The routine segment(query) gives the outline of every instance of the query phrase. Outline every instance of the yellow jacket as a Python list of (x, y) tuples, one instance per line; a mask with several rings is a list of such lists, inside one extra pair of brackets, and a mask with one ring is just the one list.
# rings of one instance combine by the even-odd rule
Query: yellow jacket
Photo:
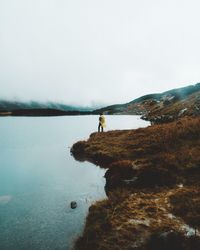
[(102, 114), (99, 119), (99, 121), (102, 127), (106, 127), (106, 125), (105, 118)]

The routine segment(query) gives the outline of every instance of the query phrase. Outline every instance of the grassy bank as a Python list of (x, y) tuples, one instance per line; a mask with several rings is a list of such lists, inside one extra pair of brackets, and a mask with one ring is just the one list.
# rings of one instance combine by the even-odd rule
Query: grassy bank
[(100, 166), (108, 169), (105, 175), (106, 179), (106, 191), (109, 199), (98, 202), (92, 206), (89, 211), (83, 236), (77, 240), (75, 249), (145, 249), (151, 250), (180, 249), (200, 249), (199, 235), (200, 223), (199, 209), (200, 209), (200, 140), (200, 118), (186, 118), (167, 124), (152, 126), (135, 130), (113, 131), (102, 133), (93, 133), (87, 141), (81, 141), (73, 145), (72, 152), (76, 159), (81, 160), (88, 160)]

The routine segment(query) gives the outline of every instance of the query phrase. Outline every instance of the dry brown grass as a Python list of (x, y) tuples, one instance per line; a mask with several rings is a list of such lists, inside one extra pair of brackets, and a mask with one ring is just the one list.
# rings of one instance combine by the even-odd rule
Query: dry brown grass
[(151, 158), (159, 153), (177, 154), (177, 150), (182, 151), (181, 147), (192, 146), (193, 142), (196, 141), (198, 146), (200, 146), (200, 118), (184, 118), (172, 123), (160, 125), (156, 125), (145, 128), (141, 128), (136, 130), (111, 131), (103, 133), (93, 133), (87, 141), (82, 141), (74, 144), (72, 150), (75, 156), (81, 153), (92, 161), (97, 162), (101, 165), (112, 162), (115, 160), (122, 160), (126, 159), (128, 160), (144, 158), (146, 157)]
[(79, 159), (82, 158), (90, 161), (102, 167), (109, 168), (112, 175), (116, 172), (116, 180), (119, 175), (124, 175), (124, 179), (129, 179), (134, 176), (138, 176), (143, 179), (143, 183), (150, 185), (149, 181), (156, 184), (156, 178), (162, 185), (168, 177), (166, 184), (170, 185), (170, 179), (172, 183), (176, 182), (187, 181), (188, 178), (185, 179), (186, 174), (189, 175), (193, 171), (197, 171), (200, 164), (200, 118), (185, 118), (171, 123), (151, 126), (146, 128), (142, 128), (135, 130), (113, 131), (102, 133), (93, 133), (88, 140), (79, 142), (73, 145), (72, 151), (75, 157)]
[[(90, 209), (83, 235), (77, 240), (75, 248), (87, 250), (94, 249), (128, 249), (155, 250), (155, 245), (159, 249), (179, 249), (196, 250), (199, 243), (199, 237), (186, 237), (184, 229), (184, 222), (198, 229), (199, 229), (200, 223), (199, 211), (200, 207), (200, 184), (200, 118), (188, 118), (186, 117), (175, 122), (143, 128), (135, 130), (113, 131), (102, 133), (93, 133), (87, 141), (78, 142), (73, 146), (72, 151), (75, 157), (82, 160), (88, 160), (92, 162), (108, 169), (105, 175), (107, 184), (108, 199), (94, 204)], [(179, 183), (183, 184), (184, 188), (179, 188)]]
[[(184, 228), (185, 222), (179, 217), (173, 216), (172, 213), (170, 201), (177, 192), (181, 192), (179, 188), (174, 188), (172, 189), (158, 189), (155, 191), (144, 189), (136, 193), (127, 192), (123, 189), (113, 192), (109, 200), (100, 201), (90, 207), (89, 213), (83, 235), (76, 241), (75, 249), (80, 250), (100, 249), (105, 250), (133, 249), (148, 250), (159, 250), (163, 249), (167, 250), (171, 249), (178, 250), (196, 250), (199, 248), (192, 248), (196, 241), (200, 242), (198, 238), (186, 237), (186, 232)], [(164, 236), (170, 234), (173, 239)], [(180, 238), (182, 242), (180, 245)], [(174, 248), (178, 246), (181, 248)]]
[(170, 201), (172, 205), (172, 212), (178, 216), (182, 217), (188, 224), (195, 228), (200, 228), (200, 187), (198, 186), (195, 186), (191, 187), (177, 190), (174, 194), (170, 196)]

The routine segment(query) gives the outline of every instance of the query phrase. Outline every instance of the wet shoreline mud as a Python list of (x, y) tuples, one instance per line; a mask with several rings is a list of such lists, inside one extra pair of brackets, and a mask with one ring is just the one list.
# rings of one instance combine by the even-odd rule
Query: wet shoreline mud
[(83, 235), (76, 241), (75, 249), (116, 249), (164, 250), (172, 249), (195, 250), (200, 249), (200, 214), (199, 216), (200, 206), (200, 118), (185, 117), (177, 121), (165, 124), (155, 125), (134, 130), (119, 130), (102, 133), (93, 133), (87, 141), (80, 141), (74, 144), (71, 151), (75, 159), (83, 161), (86, 160), (107, 169), (105, 174), (106, 182), (105, 188), (108, 198), (107, 200), (99, 201), (90, 207)]

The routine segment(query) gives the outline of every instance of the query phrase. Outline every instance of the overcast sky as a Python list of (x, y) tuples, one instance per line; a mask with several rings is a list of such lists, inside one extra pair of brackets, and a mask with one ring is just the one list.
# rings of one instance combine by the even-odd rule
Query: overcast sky
[(25, 100), (60, 101), (67, 103), (87, 105), (93, 103), (111, 104), (128, 102), (144, 94), (163, 91), (196, 83), (200, 81), (200, 42), (199, 21), (200, 0), (90, 0), (0, 0), (0, 97), (9, 99), (14, 97)]

